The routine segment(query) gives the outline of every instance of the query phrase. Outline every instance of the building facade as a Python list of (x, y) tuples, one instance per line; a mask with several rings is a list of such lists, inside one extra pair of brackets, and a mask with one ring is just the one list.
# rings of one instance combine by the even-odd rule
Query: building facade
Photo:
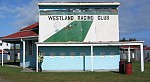
[[(36, 67), (36, 47), (35, 42), (38, 42), (38, 37), (39, 27), (39, 23), (37, 23), (39, 22), (35, 23), (24, 28), (20, 29), (20, 31), (9, 35), (5, 36), (1, 38), (0, 38), (3, 42), (7, 42), (12, 44), (13, 45), (13, 49), (10, 49), (10, 55), (11, 55), (10, 59), (14, 59), (14, 63), (17, 59), (20, 59), (20, 66), (24, 68), (27, 67)], [(18, 45), (20, 45), (19, 48), (20, 49), (16, 48), (19, 46)], [(17, 57), (17, 55), (19, 52), (20, 54)]]
[[(20, 66), (24, 68), (29, 67), (36, 68), (36, 72), (38, 72), (38, 52), (40, 51), (44, 57), (43, 61), (42, 66), (43, 71), (52, 71), (56, 70), (63, 71), (69, 71), (67, 70), (76, 71), (78, 70), (85, 71), (109, 70), (111, 71), (120, 69), (119, 68), (120, 55), (119, 51), (121, 46), (128, 46), (128, 62), (130, 62), (130, 46), (140, 46), (141, 62), (141, 71), (144, 71), (143, 48), (143, 41), (123, 42), (119, 42), (119, 27), (118, 8), (121, 3), (115, 2), (107, 3), (103, 2), (103, 3), (99, 2), (95, 3), (91, 2), (77, 2), (63, 3), (53, 2), (51, 3), (38, 3), (39, 7), (39, 22), (28, 26), (13, 34), (0, 38), (4, 42), (8, 42), (14, 45), (14, 53), (16, 53), (16, 44), (20, 44)], [(3, 61), (2, 64), (3, 66)]]
[[(121, 3), (39, 3), (39, 13), (40, 11), (39, 18), (39, 43), (36, 43), (42, 45), (38, 47), (38, 51), (41, 51), (44, 56), (44, 59), (42, 65), (43, 70), (96, 70), (114, 70), (119, 69), (119, 63), (120, 59), (119, 50), (119, 46), (92, 46), (92, 51), (93, 56), (91, 58), (91, 44), (89, 47), (88, 44), (90, 43), (108, 42), (112, 41), (113, 42), (119, 41), (119, 30), (118, 11), (118, 7)], [(56, 44), (58, 43), (67, 44), (70, 46), (47, 46), (48, 43), (52, 43)], [(72, 42), (77, 44), (75, 46), (71, 46)], [(80, 46), (85, 43), (88, 43), (84, 46)]]
[[(6, 49), (9, 50), (10, 49), (10, 43), (2, 42), (2, 40), (0, 40), (0, 61), (2, 61), (2, 60), (9, 60), (10, 59), (10, 55), (8, 55), (8, 52), (4, 50), (3, 50), (3, 53), (4, 54), (2, 58), (2, 49)], [(3, 58), (3, 59), (2, 59)]]

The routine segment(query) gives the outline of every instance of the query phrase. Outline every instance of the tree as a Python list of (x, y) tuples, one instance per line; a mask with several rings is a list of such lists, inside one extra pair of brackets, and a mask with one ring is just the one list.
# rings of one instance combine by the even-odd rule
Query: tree
[(129, 41), (137, 41), (135, 37), (133, 38), (129, 38)]
[(126, 41), (127, 41), (125, 37), (121, 38), (123, 39), (120, 39), (121, 42)]

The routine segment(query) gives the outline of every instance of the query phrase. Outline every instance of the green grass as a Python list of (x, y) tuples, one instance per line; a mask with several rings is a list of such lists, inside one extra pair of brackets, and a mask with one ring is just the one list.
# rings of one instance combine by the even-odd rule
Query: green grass
[(120, 74), (121, 73), (109, 72), (40, 72), (36, 73), (36, 72), (27, 73), (19, 72), (23, 69), (21, 68), (16, 68), (4, 66), (0, 66), (0, 79), (3, 79), (9, 82), (150, 82), (150, 62), (146, 62), (145, 65), (145, 70), (144, 72), (140, 72), (140, 62), (134, 62), (133, 64), (133, 68), (134, 70), (132, 75)]

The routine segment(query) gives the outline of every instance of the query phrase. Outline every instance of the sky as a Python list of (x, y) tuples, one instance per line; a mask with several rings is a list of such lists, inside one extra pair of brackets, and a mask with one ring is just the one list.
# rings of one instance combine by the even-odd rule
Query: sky
[(39, 12), (37, 3), (40, 2), (79, 2), (119, 2), (121, 3), (119, 7), (119, 28), (120, 38), (121, 40), (124, 36), (126, 39), (131, 38), (136, 38), (137, 40), (141, 40), (145, 41), (145, 45), (149, 45), (150, 47), (150, 4), (149, 6), (150, 0), (0, 0), (0, 37), (1, 37), (14, 33), (18, 31), (22, 28), (34, 23), (38, 21)]

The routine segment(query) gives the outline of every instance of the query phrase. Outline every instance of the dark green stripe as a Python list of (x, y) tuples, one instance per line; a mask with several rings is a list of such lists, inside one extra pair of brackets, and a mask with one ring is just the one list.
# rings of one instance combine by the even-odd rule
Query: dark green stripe
[[(54, 11), (50, 10), (48, 11), (40, 10), (40, 15), (118, 15), (118, 10), (116, 9), (95, 9), (91, 10), (87, 9), (82, 9), (84, 10), (78, 10), (80, 11), (74, 10), (52, 10)], [(75, 11), (77, 12), (74, 12)]]
[(39, 5), (39, 9), (71, 9), (69, 8), (74, 9), (79, 8), (77, 9), (81, 8), (79, 9), (84, 8), (85, 10), (85, 8), (89, 9), (87, 8), (101, 8), (106, 9), (107, 8), (108, 9), (113, 8), (111, 9), (115, 9), (120, 5)]

